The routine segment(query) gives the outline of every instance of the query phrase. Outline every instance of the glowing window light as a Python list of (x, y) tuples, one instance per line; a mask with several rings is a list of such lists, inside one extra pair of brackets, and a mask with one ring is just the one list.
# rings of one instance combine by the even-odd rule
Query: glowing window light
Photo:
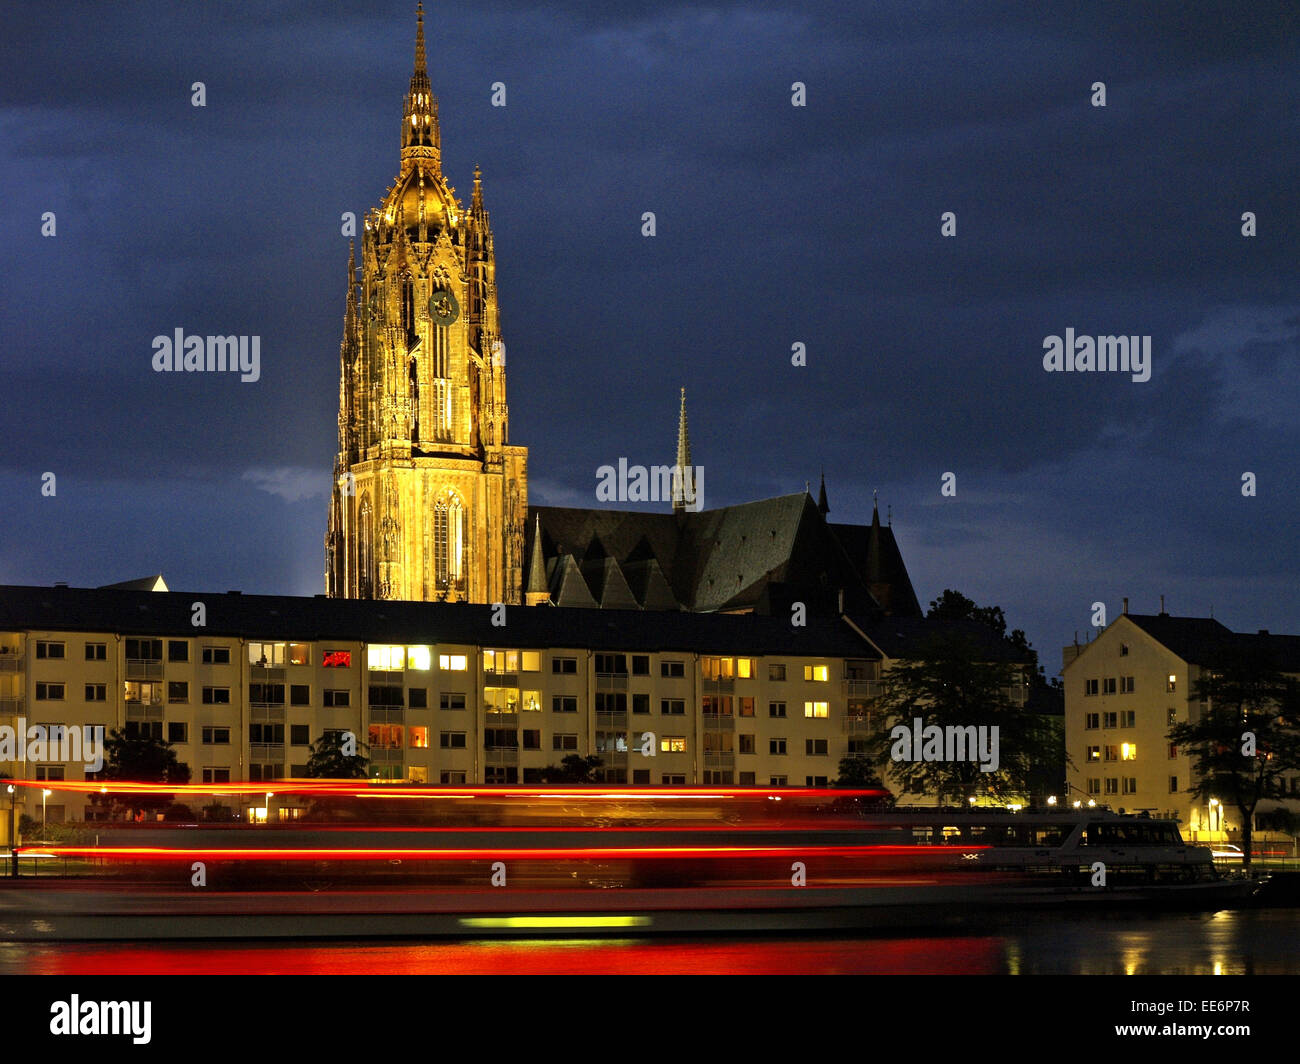
[(646, 927), (652, 925), (652, 918), (648, 916), (538, 916), (481, 917), (461, 917), (458, 922), (463, 927), (481, 929), (578, 929)]
[(429, 671), (432, 667), (432, 652), (430, 646), (410, 646), (406, 647), (407, 655), (407, 668), (420, 671)]

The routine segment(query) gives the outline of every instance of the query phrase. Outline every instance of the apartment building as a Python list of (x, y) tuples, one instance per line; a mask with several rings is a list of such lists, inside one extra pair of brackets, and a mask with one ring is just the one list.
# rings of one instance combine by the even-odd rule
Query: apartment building
[[(1220, 832), (1240, 828), (1238, 810), (1223, 798), (1194, 799), (1187, 792), (1194, 782), (1194, 763), (1187, 750), (1170, 743), (1166, 737), (1173, 725), (1199, 719), (1206, 707), (1197, 697), (1197, 684), (1214, 666), (1247, 649), (1267, 649), (1283, 672), (1300, 674), (1300, 636), (1236, 633), (1212, 618), (1128, 614), (1126, 601), (1125, 612), (1088, 644), (1063, 648), (1063, 672), (1066, 696), (1066, 745), (1072, 764), (1067, 771), (1072, 799), (1132, 811), (1148, 810), (1154, 815), (1177, 816), (1191, 832)], [(1300, 776), (1287, 779), (1287, 794), (1300, 800)], [(1278, 806), (1279, 801), (1262, 802), (1258, 813)]]
[[(608, 783), (824, 786), (836, 779), (840, 758), (863, 754), (867, 702), (879, 680), (883, 655), (850, 621), (811, 617), (800, 627), (781, 617), (307, 598), (106, 589), (0, 587), (0, 726), (120, 729), (169, 741), (197, 784), (303, 776), (313, 743), (327, 731), (351, 731), (367, 746), (373, 779), (447, 784), (539, 782), (542, 770), (573, 753), (601, 758), (600, 778)], [(0, 766), (8, 776), (53, 781), (86, 779), (84, 763), (43, 759)], [(82, 815), (63, 791), (45, 811), (51, 821)]]

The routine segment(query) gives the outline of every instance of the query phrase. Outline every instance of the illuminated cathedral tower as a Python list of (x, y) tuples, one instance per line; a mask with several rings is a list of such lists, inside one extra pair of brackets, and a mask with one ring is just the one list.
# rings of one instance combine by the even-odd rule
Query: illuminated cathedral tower
[(400, 172), (379, 207), (366, 214), (360, 249), (360, 278), (351, 249), (341, 359), (337, 455), (326, 545), (326, 591), (332, 597), (521, 603), (524, 533), (527, 510), (526, 448), (508, 445), (505, 351), (500, 335), (492, 235), (477, 167), (469, 209), (464, 208), (441, 171), (438, 105), (427, 74), (422, 9), (417, 14), (415, 66), (403, 109)]

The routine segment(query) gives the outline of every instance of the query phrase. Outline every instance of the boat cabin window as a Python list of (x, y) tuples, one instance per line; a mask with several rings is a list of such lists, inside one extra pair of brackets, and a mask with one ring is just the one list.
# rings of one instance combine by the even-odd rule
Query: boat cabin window
[(1120, 845), (1181, 845), (1181, 839), (1175, 827), (1169, 824), (1151, 823), (1094, 823), (1087, 826), (1084, 833), (1083, 844), (1107, 846)]

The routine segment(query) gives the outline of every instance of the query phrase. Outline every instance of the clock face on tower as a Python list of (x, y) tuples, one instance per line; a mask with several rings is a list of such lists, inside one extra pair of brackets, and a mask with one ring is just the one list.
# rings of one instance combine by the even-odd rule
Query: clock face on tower
[(459, 313), (458, 303), (453, 293), (446, 289), (436, 289), (430, 297), (428, 307), (431, 320), (438, 326), (449, 326), (457, 320)]

